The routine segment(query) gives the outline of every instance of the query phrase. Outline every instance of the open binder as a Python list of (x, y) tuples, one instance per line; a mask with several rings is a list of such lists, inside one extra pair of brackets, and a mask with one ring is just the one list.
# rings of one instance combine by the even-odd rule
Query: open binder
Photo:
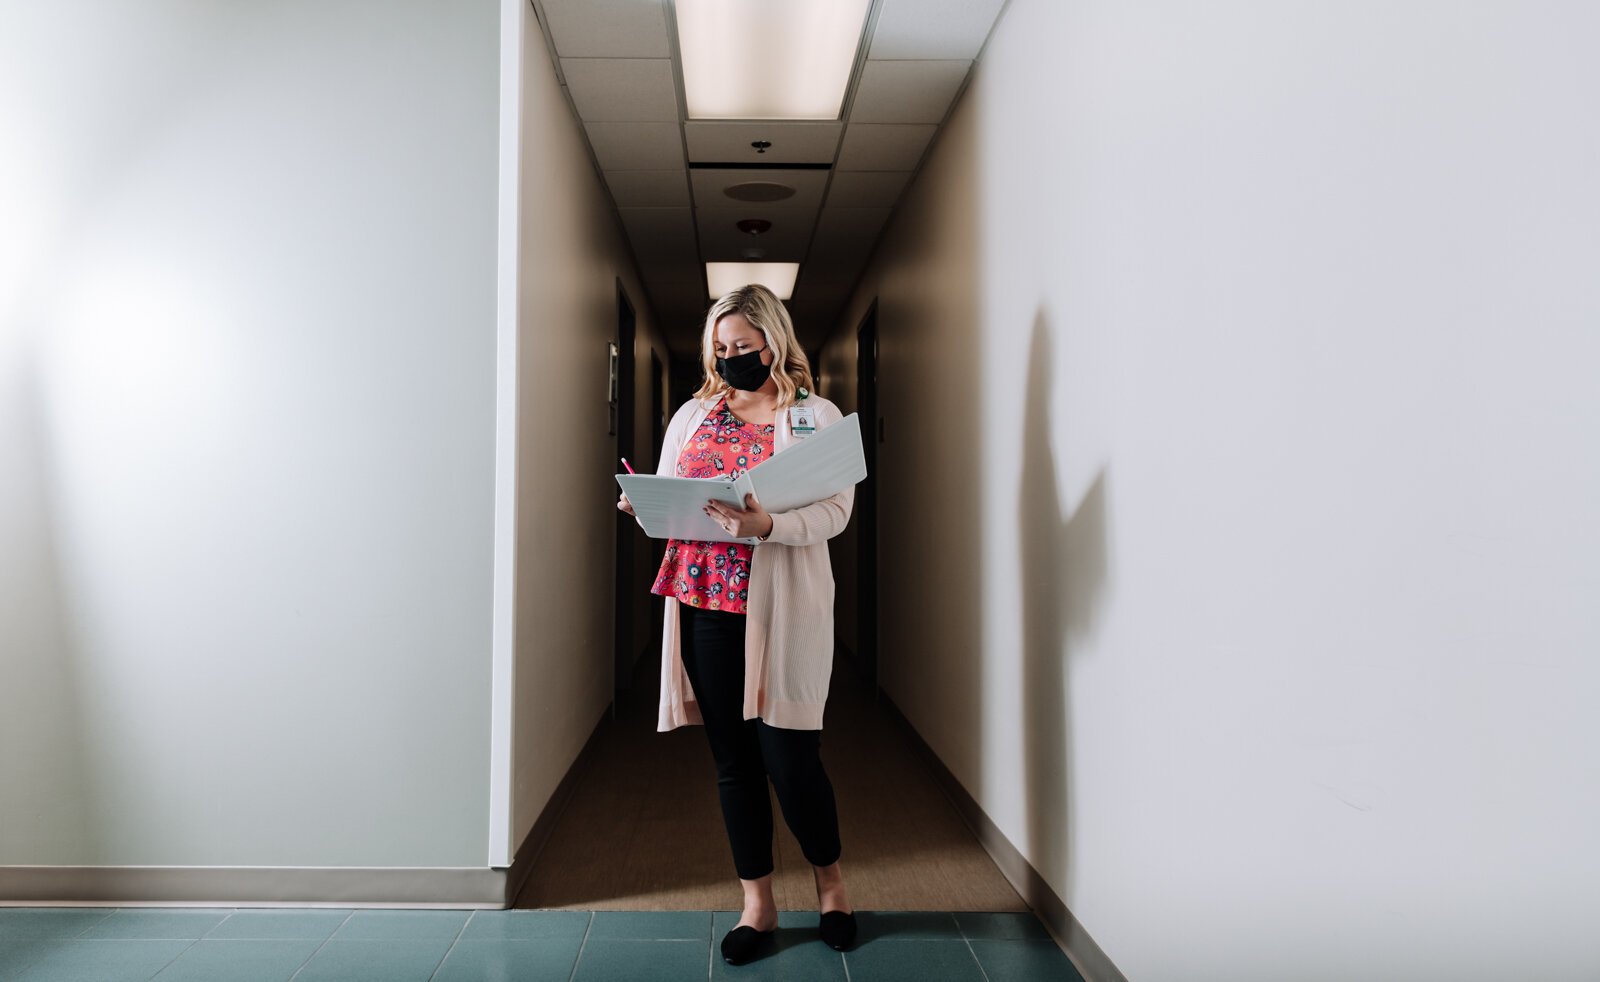
[(820, 429), (759, 464), (736, 479), (709, 478), (703, 479), (636, 474), (615, 475), (647, 534), (652, 538), (706, 541), (756, 543), (758, 539), (732, 537), (702, 511), (707, 500), (717, 500), (742, 510), (746, 494), (753, 494), (768, 512), (783, 512), (827, 498), (863, 480), (867, 475), (858, 414), (853, 413), (836, 423)]

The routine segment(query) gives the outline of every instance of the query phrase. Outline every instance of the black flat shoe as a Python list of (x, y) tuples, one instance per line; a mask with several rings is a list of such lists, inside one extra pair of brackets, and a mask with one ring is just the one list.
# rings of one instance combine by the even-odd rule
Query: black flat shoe
[(749, 961), (771, 942), (775, 940), (776, 930), (760, 931), (748, 925), (740, 925), (726, 934), (721, 943), (721, 953), (727, 963), (734, 965), (744, 964)]
[(830, 947), (838, 951), (847, 951), (853, 943), (856, 935), (857, 926), (854, 914), (837, 911), (831, 911), (820, 914), (819, 934), (822, 940)]

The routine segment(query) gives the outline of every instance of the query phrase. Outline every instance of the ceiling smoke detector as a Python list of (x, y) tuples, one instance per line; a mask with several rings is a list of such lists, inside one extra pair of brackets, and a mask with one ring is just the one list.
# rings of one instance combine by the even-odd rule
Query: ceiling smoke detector
[(783, 200), (794, 196), (798, 191), (794, 187), (773, 182), (758, 182), (741, 183), (725, 187), (723, 193), (727, 196), (736, 200), (751, 202), (771, 202)]

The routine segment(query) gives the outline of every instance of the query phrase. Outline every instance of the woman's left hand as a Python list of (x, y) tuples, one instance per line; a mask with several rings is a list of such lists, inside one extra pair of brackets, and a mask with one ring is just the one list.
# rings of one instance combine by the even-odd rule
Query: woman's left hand
[(770, 534), (773, 526), (772, 516), (759, 504), (754, 495), (746, 495), (746, 509), (740, 510), (721, 502), (710, 501), (705, 509), (706, 513), (734, 538), (758, 537)]

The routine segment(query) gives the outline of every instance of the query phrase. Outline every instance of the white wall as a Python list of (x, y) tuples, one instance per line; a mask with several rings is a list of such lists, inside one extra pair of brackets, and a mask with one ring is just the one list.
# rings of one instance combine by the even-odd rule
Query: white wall
[(0, 736), (0, 864), (482, 866), (487, 852), (489, 664), (494, 422), (497, 7), (493, 0), (245, 4), (73, 1), (0, 8), (0, 278)]
[(853, 331), (872, 296), (879, 297), (887, 442), (882, 453), (885, 686), (931, 745), (1131, 979), (1593, 979), (1600, 965), (1587, 922), (1600, 904), (1599, 740), (1600, 597), (1600, 331), (1600, 131), (1594, 123), (1600, 9), (1583, 3), (1142, 4), (1011, 0), (969, 88), (824, 355), (831, 376), (853, 377)]
[[(616, 512), (618, 455), (626, 454), (636, 467), (651, 466), (648, 403), (651, 349), (669, 360), (614, 208), (587, 154), (581, 133), (558, 83), (541, 28), (525, 0), (507, 0), (508, 21), (521, 36), (520, 145), (516, 303), (516, 519), (513, 643), (510, 702), (502, 708), (509, 725), (509, 820), (495, 846), (497, 864), (515, 855), (612, 699)], [(618, 278), (636, 313), (636, 446), (623, 449), (608, 431), (607, 401), (608, 341), (617, 339)]]

